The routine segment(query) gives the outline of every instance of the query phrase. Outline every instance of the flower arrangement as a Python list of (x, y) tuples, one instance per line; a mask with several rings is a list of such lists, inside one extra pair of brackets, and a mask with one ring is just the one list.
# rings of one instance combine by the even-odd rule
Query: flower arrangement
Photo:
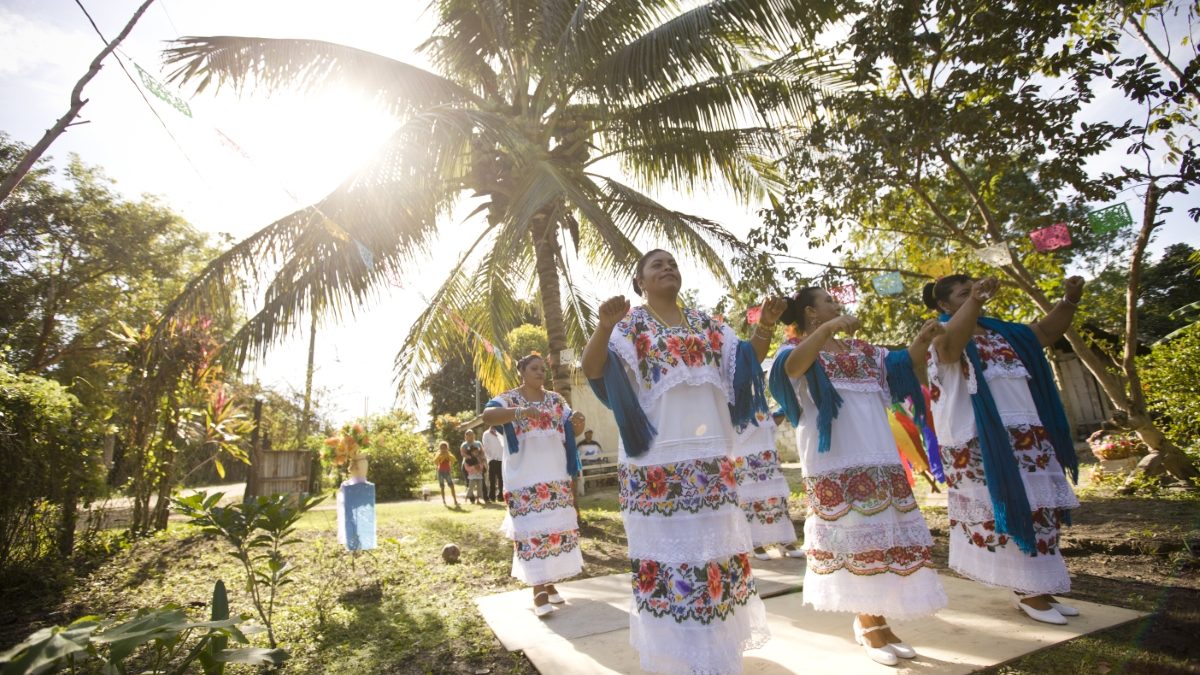
[(352, 425), (344, 425), (339, 435), (328, 437), (324, 442), (327, 449), (326, 458), (336, 466), (349, 468), (353, 466), (358, 459), (365, 458), (365, 450), (369, 449), (371, 445), (370, 439), (362, 425), (357, 423)]
[(1145, 445), (1133, 435), (1112, 434), (1091, 442), (1090, 446), (1093, 453), (1098, 460), (1116, 460), (1145, 455), (1148, 451)]

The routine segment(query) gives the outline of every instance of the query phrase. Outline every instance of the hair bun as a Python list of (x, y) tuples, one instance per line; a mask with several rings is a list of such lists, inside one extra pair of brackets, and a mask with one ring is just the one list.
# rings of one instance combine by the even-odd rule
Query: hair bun
[(925, 305), (930, 309), (935, 310), (939, 309), (935, 294), (935, 282), (929, 282), (924, 285), (922, 295), (922, 299)]
[(792, 325), (796, 323), (798, 319), (798, 313), (796, 307), (795, 298), (789, 297), (786, 300), (786, 308), (779, 317), (779, 321), (786, 325)]

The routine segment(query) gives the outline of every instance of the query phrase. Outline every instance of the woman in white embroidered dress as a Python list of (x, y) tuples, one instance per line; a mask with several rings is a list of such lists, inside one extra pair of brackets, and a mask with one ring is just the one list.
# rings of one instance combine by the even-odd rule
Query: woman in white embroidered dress
[[(983, 305), (996, 291), (999, 283), (993, 278), (976, 281), (959, 273), (926, 285), (924, 301), (932, 309), (942, 312), (947, 334), (933, 343), (929, 365), (932, 410), (948, 486), (948, 514), (950, 522), (950, 567), (962, 575), (985, 584), (1013, 590), (1013, 605), (1035, 620), (1056, 624), (1068, 623), (1064, 617), (1078, 615), (1078, 610), (1053, 596), (1070, 591), (1070, 576), (1058, 547), (1061, 512), (1080, 506), (1030, 392), (1030, 372), (1011, 343), (997, 332), (978, 325)], [(998, 531), (989, 485), (994, 476), (986, 473), (971, 395), (978, 395), (978, 373), (963, 351), (973, 341), (1008, 445), (1003, 449), (1014, 457), (1033, 522), (1034, 552), (1023, 553), (1010, 535)], [(1071, 322), (1084, 285), (1081, 277), (1067, 279), (1064, 299), (1042, 320), (1028, 326), (1043, 347), (1060, 339)]]
[(568, 465), (564, 422), (569, 419), (574, 428), (581, 428), (585, 422), (582, 413), (572, 412), (562, 395), (544, 389), (545, 367), (541, 355), (530, 355), (518, 360), (517, 369), (522, 381), (521, 386), (498, 395), (482, 413), (483, 423), (490, 425), (510, 425), (517, 441), (517, 452), (506, 452), (502, 461), (504, 496), (508, 512), (501, 526), (502, 532), (514, 542), (512, 576), (533, 587), (535, 614), (543, 616), (565, 601), (558, 593), (553, 582), (574, 576), (582, 570), (578, 518), (574, 504), (573, 483)]
[[(764, 605), (756, 593), (747, 554), (752, 548), (749, 525), (738, 503), (730, 407), (735, 401), (734, 381), (738, 339), (730, 327), (695, 309), (677, 306), (681, 278), (674, 257), (664, 250), (647, 252), (635, 269), (634, 288), (647, 302), (633, 309), (624, 297), (610, 298), (599, 307), (598, 326), (584, 353), (583, 369), (592, 382), (615, 373), (653, 429), (645, 447), (630, 449), (623, 429), (619, 452), (620, 506), (627, 535), (632, 572), (633, 608), (630, 614), (630, 642), (639, 651), (643, 670), (673, 673), (741, 673), (743, 651), (763, 645), (769, 637)], [(765, 303), (762, 335), (751, 341), (759, 363), (769, 347), (769, 331), (782, 309), (782, 299)], [(620, 406), (614, 406), (610, 390), (609, 403), (621, 422)]]
[[(781, 318), (791, 335), (778, 352), (800, 408), (796, 434), (809, 508), (803, 533), (807, 564), (803, 587), (804, 602), (821, 611), (854, 612), (853, 634), (871, 659), (890, 666), (917, 654), (888, 627), (885, 617), (910, 618), (934, 613), (948, 603), (931, 561), (932, 538), (918, 507), (899, 459), (888, 418), (887, 350), (856, 339), (837, 339), (838, 333), (853, 333), (860, 325), (855, 316), (843, 315), (841, 306), (826, 291), (809, 286), (792, 298)], [(913, 363), (923, 369), (929, 343), (942, 327), (931, 320), (924, 326), (908, 351)], [(829, 397), (827, 415), (833, 415), (821, 438), (821, 408), (815, 396)], [(777, 400), (788, 393), (772, 388)], [(814, 395), (812, 383), (826, 388)], [(840, 407), (831, 401), (840, 395)]]
[(756, 413), (757, 425), (748, 424), (736, 430), (735, 445), (735, 474), (737, 479), (739, 502), (750, 524), (754, 556), (761, 560), (770, 559), (766, 546), (778, 545), (784, 557), (803, 558), (803, 552), (795, 546), (796, 536), (794, 526), (788, 512), (789, 485), (782, 472), (775, 440), (777, 428), (772, 415), (761, 411)]

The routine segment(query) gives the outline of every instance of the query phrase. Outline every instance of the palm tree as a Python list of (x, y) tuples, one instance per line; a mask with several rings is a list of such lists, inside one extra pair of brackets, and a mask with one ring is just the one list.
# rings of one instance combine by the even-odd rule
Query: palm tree
[[(460, 260), (412, 327), (395, 361), (402, 389), (421, 381), (421, 369), (469, 343), (470, 355), (489, 390), (511, 382), (511, 369), (492, 349), (519, 320), (521, 290), (538, 294), (552, 354), (584, 341), (593, 309), (571, 281), (573, 260), (602, 271), (627, 273), (641, 254), (635, 240), (660, 240), (700, 262), (719, 279), (730, 280), (721, 252), (740, 245), (728, 231), (713, 221), (666, 208), (642, 191), (647, 185), (692, 189), (723, 182), (749, 199), (778, 186), (768, 159), (782, 150), (784, 125), (809, 115), (821, 90), (838, 81), (839, 73), (805, 48), (833, 12), (830, 1), (741, 0), (682, 3), (665, 0), (433, 0), (439, 26), (423, 47), (437, 73), (362, 50), (319, 41), (241, 37), (188, 37), (166, 52), (173, 82), (195, 84), (197, 93), (211, 86), (314, 89), (349, 84), (367, 92), (399, 118), (401, 125), (370, 162), (321, 201), (271, 224), (216, 258), (173, 304), (169, 313), (211, 306), (246, 281), (268, 283), (261, 310), (245, 323), (226, 348), (238, 362), (285, 336), (297, 315), (316, 307), (339, 313), (400, 272), (425, 248), (451, 211), (474, 199), (481, 229)], [(557, 358), (553, 374), (557, 390), (570, 397), (567, 364)], [(614, 167), (642, 188), (601, 171)], [(260, 271), (263, 257), (277, 261), (276, 270)]]

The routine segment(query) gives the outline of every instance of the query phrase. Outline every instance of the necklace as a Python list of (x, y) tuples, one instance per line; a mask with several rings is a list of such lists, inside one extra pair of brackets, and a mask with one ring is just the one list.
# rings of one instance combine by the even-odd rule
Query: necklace
[(662, 326), (668, 328), (687, 326), (690, 330), (691, 324), (685, 308), (679, 307), (680, 316), (682, 320), (679, 326), (674, 326), (666, 321), (655, 311), (651, 305), (648, 302), (642, 305), (652, 317)]

